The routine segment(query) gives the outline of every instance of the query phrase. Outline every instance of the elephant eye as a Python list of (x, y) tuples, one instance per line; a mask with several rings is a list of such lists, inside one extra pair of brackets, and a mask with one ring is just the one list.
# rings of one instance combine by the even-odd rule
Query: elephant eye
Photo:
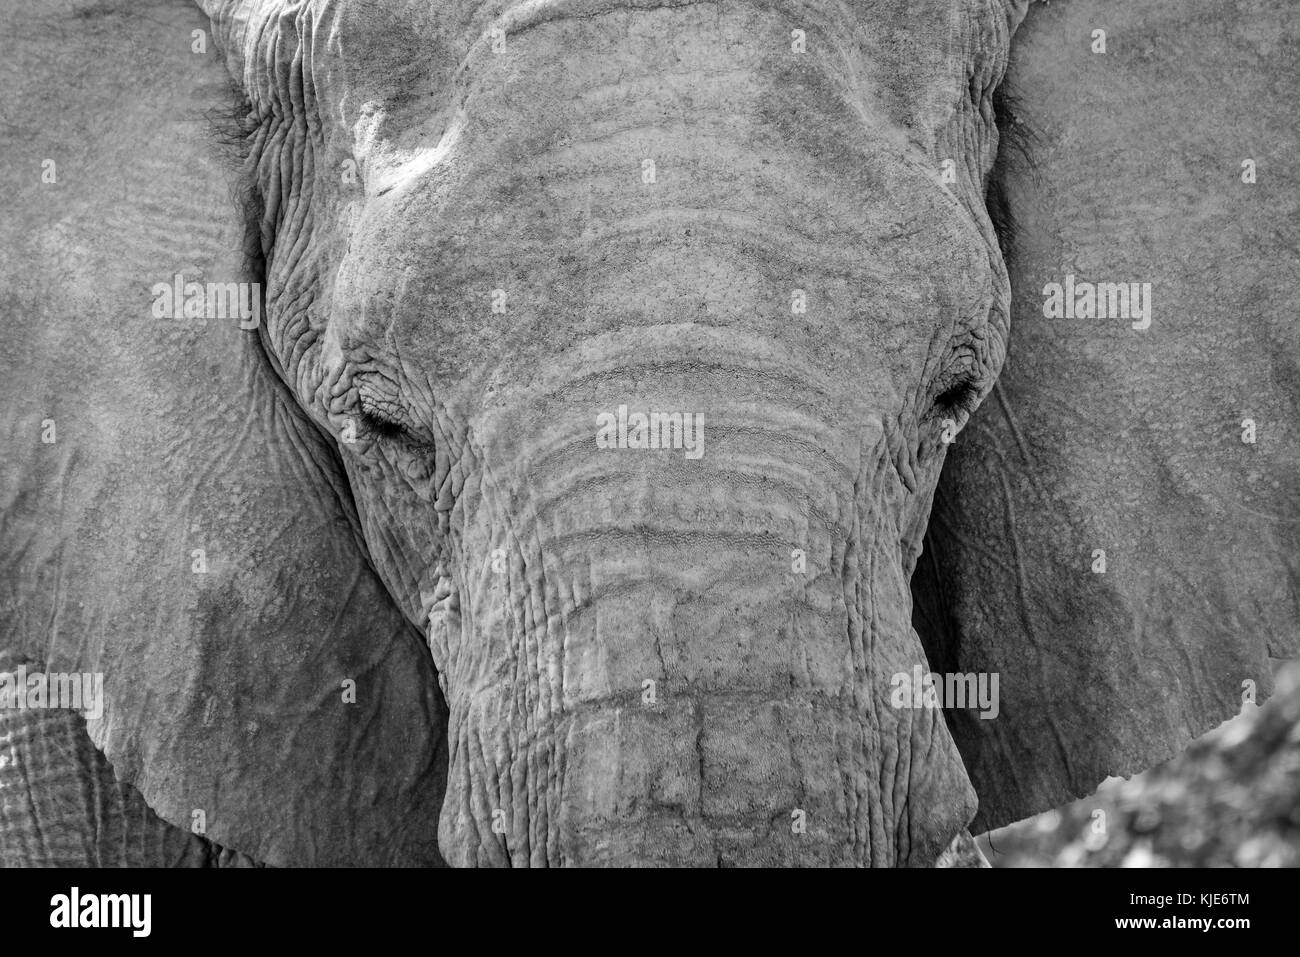
[(363, 408), (359, 416), (366, 430), (377, 436), (384, 438), (397, 438), (402, 436), (405, 430), (401, 424), (380, 413)]
[(365, 444), (368, 448), (377, 441), (403, 453), (418, 451), (434, 446), (434, 438), (415, 416), (401, 396), (393, 380), (386, 376), (363, 373), (354, 376), (355, 392), (351, 409), (359, 430), (371, 441)]
[(972, 410), (979, 395), (978, 385), (972, 380), (967, 379), (952, 384), (939, 394), (935, 401), (935, 411), (940, 412), (968, 412)]
[(362, 427), (374, 437), (392, 439), (404, 437), (408, 433), (407, 425), (402, 416), (402, 411), (396, 403), (385, 396), (376, 395), (372, 388), (363, 385), (360, 390), (358, 414)]

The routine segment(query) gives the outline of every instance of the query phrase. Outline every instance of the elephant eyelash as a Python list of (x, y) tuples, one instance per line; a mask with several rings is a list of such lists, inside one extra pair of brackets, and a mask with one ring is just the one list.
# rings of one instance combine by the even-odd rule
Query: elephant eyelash
[(391, 399), (376, 395), (370, 390), (363, 387), (357, 399), (356, 414), (361, 426), (367, 434), (379, 439), (401, 439), (408, 438), (409, 428), (401, 416), (401, 411)]
[(356, 413), (361, 429), (373, 439), (386, 440), (402, 447), (409, 451), (426, 451), (434, 446), (433, 438), (410, 420), (404, 408), (390, 398), (378, 398), (371, 394), (363, 393), (359, 400)]
[(934, 407), (937, 412), (971, 412), (979, 396), (980, 390), (976, 382), (972, 380), (962, 380), (949, 386), (940, 393), (935, 400)]
[(380, 438), (401, 438), (405, 436), (406, 430), (402, 424), (382, 414), (369, 410), (363, 409), (359, 416), (362, 424), (366, 431)]

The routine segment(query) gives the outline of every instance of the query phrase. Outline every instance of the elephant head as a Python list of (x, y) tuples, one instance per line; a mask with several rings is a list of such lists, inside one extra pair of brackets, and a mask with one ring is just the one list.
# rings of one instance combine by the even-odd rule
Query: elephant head
[[(20, 193), (0, 289), (22, 350), (7, 389), (22, 455), (4, 467), (6, 647), (51, 669), (103, 672), (105, 709), (87, 728), (116, 771), (161, 817), (266, 863), (930, 865), (975, 817), (996, 825), (1089, 790), (1105, 775), (1151, 764), (1233, 711), (1244, 679), (1269, 692), (1268, 657), (1294, 653), (1294, 533), (1286, 519), (1294, 334), (1265, 322), (1250, 352), (1232, 294), (1267, 303), (1263, 282), (1218, 268), (1222, 235), (1203, 233), (1200, 277), (1173, 273), (1186, 214), (1152, 224), (1161, 190), (1118, 150), (1147, 131), (1166, 71), (1143, 40), (1174, 4), (1109, 14), (1115, 55), (1090, 50), (1094, 3), (1038, 12), (1013, 44), (1027, 4), (1005, 0), (787, 4), (557, 0), (538, 3), (213, 2), (37, 12), (15, 46), (8, 103), (33, 131), (9, 159)], [(1121, 284), (1134, 316), (1158, 302), (1149, 325), (1086, 317), (1051, 319), (1038, 293), (1059, 275), (1075, 317), (1075, 280)], [(981, 710), (945, 710), (899, 686), (930, 672), (968, 673), (995, 697)], [(1222, 376), (1259, 364), (1265, 378), (1196, 391), (1207, 344), (1223, 344)], [(1088, 70), (1087, 133), (1073, 140), (1070, 68)], [(1280, 230), (1283, 172), (1249, 196)], [(1252, 446), (1232, 439), (1239, 408), (1279, 431)], [(1024, 124), (1039, 131), (1017, 164), (998, 133)], [(1256, 69), (1241, 73), (1236, 93), (1262, 82), (1272, 50), (1258, 40)], [(1224, 298), (1179, 325), (1180, 305), (1203, 300), (1206, 281)], [(71, 82), (81, 57), (91, 57), (98, 83)], [(998, 93), (1010, 60), (1020, 107)], [(1239, 218), (1241, 198), (1200, 212)], [(1206, 147), (1185, 129), (1183, 160)], [(71, 23), (85, 40), (55, 45)]]

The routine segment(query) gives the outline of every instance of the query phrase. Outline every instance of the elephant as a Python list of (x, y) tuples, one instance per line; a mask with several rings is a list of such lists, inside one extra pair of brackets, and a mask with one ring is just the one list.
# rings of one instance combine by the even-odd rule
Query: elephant
[(980, 862), (968, 835), (1027, 817), (1164, 760), (1272, 689), (1273, 667), (1298, 652), (1297, 421), (1300, 339), (1292, 314), (1300, 199), (1293, 79), (1297, 25), (1285, 0), (873, 0), (202, 0), (54, 0), (8, 7), (1, 60), (8, 215), (0, 222), (0, 299), (12, 358), (2, 381), (6, 450), (0, 470), (0, 668), (102, 678), (102, 699), (82, 717), (19, 705), (23, 683), (0, 710), (0, 863), (287, 866), (913, 866)]

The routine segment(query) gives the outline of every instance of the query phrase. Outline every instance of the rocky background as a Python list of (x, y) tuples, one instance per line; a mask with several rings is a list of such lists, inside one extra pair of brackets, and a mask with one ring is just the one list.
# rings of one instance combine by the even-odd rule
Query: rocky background
[(1300, 867), (1300, 665), (1297, 661), (1278, 672), (1276, 694), (1262, 707), (1246, 704), (1242, 714), (1194, 742), (1189, 749), (1169, 762), (1129, 779), (1109, 778), (1093, 795), (1063, 807), (979, 836), (978, 845), (994, 867)]

